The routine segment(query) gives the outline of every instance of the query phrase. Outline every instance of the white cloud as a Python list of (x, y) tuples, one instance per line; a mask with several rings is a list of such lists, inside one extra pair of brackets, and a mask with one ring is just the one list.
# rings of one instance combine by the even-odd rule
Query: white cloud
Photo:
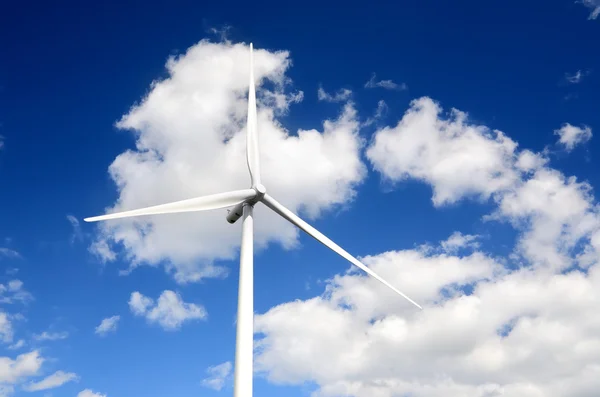
[(497, 208), (487, 219), (492, 220), (509, 221), (521, 232), (516, 249), (529, 262), (558, 269), (568, 267), (578, 261), (589, 260), (591, 254), (587, 252), (581, 257), (569, 257), (582, 241), (591, 236), (598, 224), (599, 215), (590, 192), (591, 187), (548, 167), (548, 160), (544, 155), (525, 150), (518, 152), (516, 143), (499, 131), (492, 135), (486, 126), (468, 124), (466, 114), (456, 109), (452, 110), (450, 119), (442, 119), (440, 106), (429, 98), (416, 99), (395, 128), (386, 127), (377, 131), (366, 155), (386, 180), (397, 183), (407, 179), (416, 179), (428, 183), (433, 189), (433, 203), (437, 206), (452, 203), (467, 197), (492, 198)]
[(4, 146), (4, 136), (0, 135), (0, 150), (2, 150)]
[(8, 314), (4, 312), (0, 312), (0, 341), (5, 342), (3, 343), (8, 343), (12, 342), (13, 338), (13, 328)]
[(480, 244), (476, 241), (480, 236), (472, 235), (466, 235), (459, 232), (454, 232), (447, 240), (441, 242), (441, 246), (444, 251), (448, 253), (454, 253), (460, 249), (468, 247), (477, 248)]
[(71, 243), (75, 242), (76, 240), (79, 241), (83, 241), (84, 236), (78, 219), (72, 215), (67, 215), (67, 219), (71, 225), (73, 229), (73, 233), (71, 237)]
[(535, 171), (546, 165), (548, 162), (548, 158), (541, 154), (537, 154), (529, 150), (524, 149), (520, 152), (517, 159), (515, 166), (520, 170), (524, 172), (530, 172)]
[(390, 80), (384, 80), (376, 81), (376, 73), (373, 73), (369, 81), (366, 82), (364, 87), (367, 88), (378, 88), (376, 87), (392, 90), (405, 90), (408, 88), (405, 83), (398, 84)]
[(335, 94), (330, 94), (325, 91), (322, 86), (319, 86), (318, 91), (318, 98), (320, 101), (333, 102), (341, 102), (348, 101), (352, 95), (352, 91), (348, 89), (342, 89), (338, 90)]
[[(492, 258), (475, 246), (467, 256), (456, 249), (475, 242), (475, 237), (456, 232), (437, 247), (423, 246), (415, 250), (393, 251), (363, 258), (366, 264), (423, 305), (425, 310), (418, 311), (370, 278), (353, 272), (333, 277), (321, 296), (282, 304), (255, 318), (257, 369), (272, 382), (297, 385), (312, 381), (318, 388), (313, 396), (391, 397), (405, 394), (426, 397), (451, 396), (588, 397), (600, 390), (600, 326), (596, 314), (600, 305), (600, 208), (591, 193), (591, 186), (549, 167), (545, 155), (516, 149), (516, 143), (497, 132), (494, 137), (485, 126), (468, 125), (463, 114), (455, 110), (450, 120), (440, 120), (438, 106), (424, 97), (414, 102), (397, 127), (377, 130), (368, 154), (377, 169), (392, 182), (413, 178), (432, 185), (435, 205), (440, 206), (469, 196), (490, 198), (496, 210), (486, 219), (509, 222), (518, 232), (514, 253), (505, 258)], [(441, 172), (445, 167), (453, 171), (447, 174)]]
[[(589, 276), (579, 272), (552, 275), (523, 269), (510, 274), (498, 270), (499, 266), (489, 259), (473, 257), (428, 256), (417, 251), (401, 251), (370, 257), (369, 265), (389, 278), (409, 294), (425, 304), (425, 311), (418, 312), (365, 276), (338, 275), (322, 297), (282, 304), (256, 317), (256, 331), (264, 337), (257, 342), (257, 369), (275, 383), (296, 384), (313, 381), (320, 387), (315, 396), (347, 395), (356, 397), (411, 395), (439, 397), (449, 395), (492, 396), (496, 395), (566, 397), (589, 396), (579, 388), (599, 387), (597, 362), (600, 358), (600, 341), (598, 323), (594, 316), (600, 302), (600, 269), (593, 267)], [(466, 296), (460, 286), (475, 284), (473, 295)]]
[(0, 392), (9, 393), (13, 391), (13, 385), (29, 377), (37, 375), (44, 360), (40, 355), (38, 351), (33, 351), (31, 352), (19, 355), (14, 359), (7, 357), (0, 357)]
[(8, 347), (8, 349), (13, 350), (17, 350), (23, 348), (26, 344), (24, 340), (22, 339), (21, 339), (16, 342)]
[(363, 124), (363, 126), (369, 126), (382, 119), (389, 109), (385, 101), (381, 100), (378, 103), (377, 107), (373, 116), (368, 118)]
[(4, 247), (0, 247), (0, 258), (4, 256), (4, 257), (13, 258), (21, 258), (21, 255), (17, 251)]
[[(136, 148), (121, 153), (110, 166), (109, 173), (117, 186), (119, 198), (111, 210), (124, 210), (197, 196), (248, 187), (249, 179), (245, 156), (245, 123), (247, 102), (249, 47), (242, 44), (216, 44), (203, 41), (191, 47), (185, 54), (167, 61), (168, 79), (154, 82), (148, 95), (116, 124), (119, 128), (136, 130)], [(255, 49), (255, 76), (260, 81), (258, 122), (260, 134), (263, 180), (272, 195), (293, 211), (299, 211), (310, 218), (318, 217), (320, 213), (346, 203), (354, 197), (356, 185), (367, 175), (359, 155), (362, 141), (358, 134), (359, 124), (353, 104), (345, 104), (339, 117), (324, 122), (321, 130), (300, 130), (297, 135), (290, 135), (279, 122), (276, 116), (282, 101), (268, 100), (273, 96), (264, 92), (268, 88), (279, 95), (284, 93), (289, 81), (285, 74), (290, 64), (289, 55), (286, 51), (272, 52)], [(206, 277), (223, 277), (228, 270), (215, 264), (215, 259), (233, 259), (239, 248), (239, 227), (227, 224), (224, 211), (219, 211), (128, 219), (100, 224), (97, 240), (90, 248), (107, 261), (116, 259), (116, 248), (121, 247), (132, 269), (143, 264), (157, 266), (164, 263), (167, 271), (179, 282), (197, 281)], [(257, 206), (255, 240), (257, 251), (271, 241), (292, 249), (297, 243), (298, 230), (261, 206)]]
[(93, 391), (89, 389), (86, 389), (78, 393), (77, 397), (107, 397), (107, 395), (106, 394), (102, 394), (98, 392), (93, 392)]
[(577, 84), (581, 82), (583, 78), (590, 74), (590, 70), (586, 71), (578, 70), (578, 71), (572, 74), (566, 73), (565, 76), (565, 80), (569, 83), (573, 84)]
[(103, 319), (100, 324), (100, 325), (95, 328), (95, 334), (102, 336), (106, 335), (110, 332), (115, 332), (117, 329), (118, 323), (120, 319), (120, 315), (116, 315), (111, 317)]
[(31, 382), (28, 384), (23, 386), (23, 390), (30, 392), (46, 390), (56, 388), (61, 386), (68, 382), (75, 381), (79, 380), (79, 377), (74, 373), (67, 373), (62, 371), (58, 371), (53, 374), (48, 376), (40, 381), (36, 382)]
[(574, 126), (568, 123), (566, 123), (561, 126), (561, 128), (554, 131), (554, 134), (559, 136), (559, 143), (565, 147), (567, 151), (571, 151), (576, 145), (589, 141), (592, 137), (592, 131), (590, 127), (586, 126), (580, 127)]
[(377, 131), (366, 153), (374, 168), (390, 181), (397, 182), (411, 178), (429, 183), (434, 189), (433, 201), (436, 206), (453, 203), (467, 196), (478, 196), (485, 200), (495, 193), (512, 186), (518, 177), (517, 173), (512, 167), (516, 143), (499, 131), (492, 132), (485, 126), (467, 124), (467, 114), (452, 108), (449, 119), (441, 119), (441, 107), (430, 98), (424, 97), (411, 102), (411, 106), (402, 119), (394, 128), (386, 127)]
[(600, 1), (598, 0), (579, 0), (575, 3), (579, 2), (583, 4), (583, 5), (591, 10), (588, 18), (589, 20), (593, 20), (597, 19), (600, 14)]
[(89, 246), (88, 250), (93, 254), (99, 258), (103, 262), (108, 262), (116, 260), (117, 256), (113, 249), (112, 250), (110, 246), (106, 240), (96, 240)]
[(209, 388), (219, 391), (223, 388), (226, 382), (230, 376), (232, 371), (232, 363), (228, 361), (218, 365), (209, 367), (206, 372), (210, 376), (202, 380), (202, 385)]
[(28, 291), (23, 288), (23, 281), (16, 279), (14, 279), (9, 281), (6, 285), (0, 283), (0, 303), (13, 303), (15, 302), (26, 303), (33, 300), (33, 296)]
[(164, 290), (156, 303), (151, 299), (136, 291), (131, 294), (129, 305), (132, 313), (138, 316), (143, 316), (151, 323), (157, 323), (165, 329), (170, 331), (179, 329), (183, 323), (188, 321), (205, 319), (207, 315), (205, 309), (201, 306), (191, 303), (185, 303), (179, 294), (169, 290)]
[(68, 338), (69, 335), (68, 332), (49, 332), (45, 331), (40, 334), (37, 334), (33, 335), (33, 339), (37, 341), (51, 341), (62, 340)]

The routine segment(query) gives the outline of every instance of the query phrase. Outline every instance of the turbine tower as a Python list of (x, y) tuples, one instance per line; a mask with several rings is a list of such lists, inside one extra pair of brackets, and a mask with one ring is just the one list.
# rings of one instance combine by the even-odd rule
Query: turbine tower
[(367, 267), (327, 237), (311, 226), (268, 194), (266, 188), (261, 182), (255, 87), (253, 64), (253, 47), (251, 42), (250, 47), (250, 74), (248, 102), (246, 156), (251, 179), (251, 188), (210, 195), (139, 209), (93, 217), (85, 218), (86, 222), (102, 221), (129, 217), (210, 210), (232, 207), (227, 216), (227, 221), (232, 224), (242, 217), (242, 231), (238, 299), (234, 380), (234, 397), (251, 397), (253, 382), (253, 226), (253, 206), (260, 202), (323, 244), (421, 309), (418, 304)]

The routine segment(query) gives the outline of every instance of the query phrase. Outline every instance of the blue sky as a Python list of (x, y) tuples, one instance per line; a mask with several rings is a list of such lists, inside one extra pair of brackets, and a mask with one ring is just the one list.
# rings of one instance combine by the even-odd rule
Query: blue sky
[[(81, 222), (112, 207), (126, 209), (249, 185), (242, 151), (248, 44), (252, 41), (257, 51), (257, 74), (266, 80), (259, 90), (261, 117), (259, 122), (267, 187), (282, 201), (347, 250), (395, 280), (394, 284), (426, 306), (419, 313), (359, 275), (345, 273), (350, 264), (262, 210), (257, 212), (255, 309), (261, 347), (257, 352), (256, 395), (333, 396), (451, 395), (586, 396), (598, 387), (599, 326), (585, 321), (599, 306), (600, 217), (593, 189), (600, 184), (596, 130), (600, 124), (600, 56), (594, 50), (600, 28), (595, 0), (447, 4), (412, 0), (393, 5), (309, 4), (287, 8), (278, 3), (209, 5), (192, 2), (105, 4), (11, 4), (0, 17), (0, 186), (0, 396), (218, 396), (232, 393), (231, 375), (226, 371), (234, 357), (239, 225), (227, 225), (224, 211), (151, 220), (145, 227), (126, 222), (113, 227)], [(94, 332), (103, 319), (119, 316), (105, 336)], [(131, 300), (135, 292), (153, 300), (155, 311)], [(318, 325), (328, 323), (346, 336), (337, 338)], [(513, 332), (498, 336), (493, 330), (509, 324)], [(567, 335), (576, 335), (580, 353), (568, 355), (575, 343)], [(453, 107), (466, 114), (465, 119), (449, 113)], [(555, 375), (550, 389), (543, 374)]]

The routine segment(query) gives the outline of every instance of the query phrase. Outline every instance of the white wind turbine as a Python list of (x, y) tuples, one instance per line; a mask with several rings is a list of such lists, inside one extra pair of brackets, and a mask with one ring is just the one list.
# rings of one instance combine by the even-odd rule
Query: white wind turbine
[(211, 210), (235, 206), (228, 212), (227, 221), (232, 224), (243, 216), (239, 282), (234, 381), (234, 397), (252, 397), (253, 373), (253, 208), (256, 203), (261, 202), (278, 214), (394, 291), (422, 310), (421, 306), (382, 278), (324, 235), (304, 221), (268, 194), (265, 186), (261, 184), (258, 140), (255, 86), (253, 68), (252, 42), (250, 48), (250, 74), (247, 125), (247, 161), (251, 179), (251, 188), (189, 199), (150, 207), (88, 218), (83, 219), (87, 222), (92, 222), (138, 216)]

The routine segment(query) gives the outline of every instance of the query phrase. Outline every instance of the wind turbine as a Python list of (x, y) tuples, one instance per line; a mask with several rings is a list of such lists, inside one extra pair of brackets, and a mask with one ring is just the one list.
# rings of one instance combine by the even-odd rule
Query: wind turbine
[(250, 42), (250, 74), (247, 121), (247, 162), (251, 178), (251, 188), (210, 195), (139, 209), (103, 215), (83, 219), (87, 222), (101, 221), (131, 217), (186, 212), (202, 211), (232, 207), (225, 219), (232, 224), (242, 217), (242, 231), (238, 301), (234, 379), (234, 397), (251, 397), (253, 381), (253, 239), (253, 206), (260, 202), (323, 244), (421, 309), (423, 308), (406, 295), (394, 287), (327, 237), (311, 226), (268, 194), (266, 188), (261, 182), (255, 87), (253, 67), (253, 46)]

